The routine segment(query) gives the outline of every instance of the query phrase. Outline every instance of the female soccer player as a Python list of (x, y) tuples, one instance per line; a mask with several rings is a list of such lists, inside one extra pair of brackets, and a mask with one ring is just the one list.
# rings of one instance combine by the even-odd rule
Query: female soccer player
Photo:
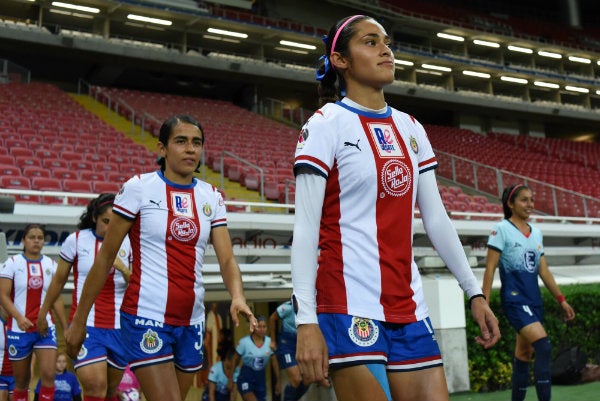
[[(0, 273), (0, 304), (11, 317), (8, 321), (7, 332), (9, 355), (13, 368), (14, 380), (13, 401), (25, 401), (29, 399), (28, 394), (31, 377), (31, 361), (33, 351), (38, 361), (41, 381), (40, 401), (49, 401), (53, 399), (57, 341), (54, 323), (49, 312), (45, 316), (48, 327), (47, 335), (40, 335), (35, 324), (38, 316), (38, 312), (56, 269), (56, 262), (42, 254), (45, 237), (45, 228), (39, 224), (27, 224), (23, 234), (23, 253), (13, 256), (6, 261)], [(59, 297), (54, 304), (54, 311), (63, 328), (67, 328), (63, 301)]]
[[(74, 364), (77, 376), (83, 387), (84, 401), (117, 400), (116, 391), (127, 363), (121, 339), (119, 310), (131, 272), (130, 268), (131, 248), (128, 237), (125, 237), (98, 297), (86, 322), (87, 336)], [(51, 283), (38, 316), (38, 331), (43, 335), (48, 331), (44, 319), (50, 307), (60, 295), (67, 281), (70, 271), (74, 269), (74, 290), (72, 295), (71, 318), (75, 312), (84, 283), (96, 256), (102, 245), (110, 221), (113, 217), (112, 211), (115, 194), (105, 193), (90, 201), (77, 226), (78, 230), (67, 237), (61, 248), (57, 271)]]
[(529, 365), (535, 352), (534, 375), (538, 399), (542, 401), (550, 400), (551, 392), (551, 344), (543, 325), (542, 300), (538, 282), (538, 275), (563, 309), (565, 321), (575, 319), (575, 313), (562, 294), (548, 266), (544, 253), (542, 232), (527, 221), (532, 213), (534, 206), (533, 193), (527, 186), (519, 184), (504, 189), (502, 199), (505, 219), (495, 225), (489, 237), (486, 265), (483, 282), (483, 291), (486, 297), (490, 297), (495, 270), (499, 267), (502, 286), (501, 291), (502, 308), (510, 323), (517, 332), (512, 375), (512, 401), (521, 401), (525, 399), (529, 378)]
[(239, 325), (238, 313), (250, 318), (250, 330), (254, 329), (256, 322), (243, 294), (241, 274), (233, 253), (230, 237), (226, 225), (225, 205), (219, 191), (211, 185), (195, 178), (194, 173), (200, 162), (204, 139), (204, 134), (198, 122), (190, 116), (180, 115), (168, 118), (161, 126), (158, 145), (160, 171), (135, 176), (125, 183), (115, 199), (113, 211), (105, 239), (85, 282), (78, 306), (67, 335), (67, 350), (71, 356), (76, 356), (85, 337), (85, 323), (90, 310), (104, 283), (124, 238), (128, 233), (134, 254), (131, 277), (121, 308), (121, 325), (123, 346), (127, 353), (127, 358), (140, 383), (143, 393), (148, 401), (181, 401), (185, 399), (195, 373), (201, 368), (204, 325), (204, 289), (202, 277), (202, 262), (207, 243), (211, 240), (219, 262), (224, 283), (232, 298), (230, 310), (234, 324)]
[(483, 333), (476, 341), (489, 348), (500, 338), (497, 320), (488, 305), (472, 272), (459, 239), (440, 198), (434, 173), (437, 162), (423, 127), (413, 117), (389, 107), (385, 101), (383, 88), (394, 81), (394, 58), (387, 33), (378, 22), (368, 16), (356, 15), (341, 20), (332, 27), (326, 39), (326, 52), (317, 71), (321, 107), (303, 127), (297, 146), (294, 168), (296, 179), (296, 213), (291, 259), (293, 288), (298, 336), (297, 358), (305, 383), (320, 382), (325, 386), (331, 377), (338, 400), (449, 400), (439, 347), (435, 339), (423, 293), (421, 280), (412, 252), (413, 216), (417, 202), (430, 240), (471, 301), (471, 310)]

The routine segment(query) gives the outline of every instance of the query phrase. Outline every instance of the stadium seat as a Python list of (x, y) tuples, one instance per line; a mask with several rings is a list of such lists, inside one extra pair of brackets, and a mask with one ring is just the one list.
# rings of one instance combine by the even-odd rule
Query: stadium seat
[(31, 189), (43, 191), (63, 191), (61, 180), (56, 178), (36, 177), (31, 178)]
[(62, 179), (62, 187), (64, 191), (71, 192), (92, 193), (93, 191), (91, 182), (77, 179)]
[(58, 152), (51, 150), (46, 147), (45, 147), (41, 149), (36, 149), (34, 150), (35, 154), (36, 157), (44, 159), (58, 159)]
[(57, 179), (78, 179), (79, 175), (78, 171), (69, 168), (65, 168), (60, 167), (56, 168), (52, 168), (51, 171), (51, 176)]
[(21, 176), (21, 169), (13, 165), (0, 164), (0, 175), (5, 176)]
[(15, 160), (14, 156), (10, 155), (0, 155), (0, 164), (3, 165), (13, 165), (15, 164)]
[(103, 171), (83, 170), (85, 171), (80, 171), (79, 176), (81, 181), (106, 181), (107, 178), (105, 172)]
[(59, 158), (49, 158), (47, 159), (42, 159), (42, 165), (43, 167), (48, 169), (61, 168), (65, 168), (65, 169), (69, 168), (68, 162)]
[(93, 192), (98, 194), (105, 193), (115, 193), (115, 194), (120, 190), (121, 186), (120, 184), (116, 182), (106, 181), (96, 181), (92, 182)]
[(265, 182), (264, 186), (264, 190), (265, 198), (271, 200), (279, 200), (280, 192), (278, 187), (278, 183), (275, 181), (271, 181), (273, 182)]
[(15, 164), (20, 167), (23, 168), (28, 166), (32, 166), (41, 167), (42, 165), (41, 161), (37, 158), (34, 156), (18, 156), (20, 157), (15, 157)]
[(107, 173), (107, 177), (108, 181), (114, 182), (120, 186), (121, 185), (131, 178), (132, 174), (123, 173), (118, 171), (113, 171), (115, 172), (109, 172)]
[(94, 169), (95, 164), (92, 162), (85, 160), (70, 160), (69, 163), (69, 167), (73, 170), (80, 171), (93, 171)]
[(65, 160), (69, 161), (78, 160), (83, 160), (84, 156), (80, 153), (72, 151), (67, 151), (65, 150), (60, 152), (60, 157)]
[(31, 182), (29, 178), (21, 176), (2, 176), (0, 179), (0, 187), (8, 189), (27, 189), (27, 190), (31, 189)]
[(14, 147), (10, 148), (10, 153), (15, 157), (30, 157), (34, 156), (34, 151), (29, 148)]
[(23, 168), (23, 175), (30, 178), (37, 177), (41, 177), (48, 178), (52, 177), (49, 170), (42, 167), (29, 166)]

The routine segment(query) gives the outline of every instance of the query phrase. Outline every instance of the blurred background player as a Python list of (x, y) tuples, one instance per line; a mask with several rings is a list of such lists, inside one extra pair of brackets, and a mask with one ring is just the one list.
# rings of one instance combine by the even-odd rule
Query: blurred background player
[[(67, 369), (68, 364), (67, 355), (63, 352), (58, 352), (56, 360), (56, 368), (54, 401), (81, 401), (81, 388), (76, 376)], [(39, 394), (42, 381), (38, 380), (35, 391), (34, 401), (39, 401)]]
[(239, 374), (240, 368), (234, 365), (235, 349), (230, 348), (226, 353), (223, 359), (217, 362), (212, 366), (208, 376), (208, 384), (205, 389), (202, 396), (202, 401), (235, 401), (237, 397), (237, 387), (236, 385)]
[(8, 354), (8, 348), (6, 334), (6, 324), (8, 315), (4, 309), (0, 306), (0, 401), (7, 401), (12, 398), (12, 394), (14, 389), (14, 382), (12, 366)]

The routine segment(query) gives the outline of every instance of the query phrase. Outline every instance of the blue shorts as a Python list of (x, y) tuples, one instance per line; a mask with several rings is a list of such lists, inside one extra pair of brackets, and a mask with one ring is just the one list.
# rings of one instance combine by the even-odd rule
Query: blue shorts
[(203, 351), (204, 323), (187, 326), (176, 326), (149, 319), (139, 317), (121, 312), (121, 329), (123, 349), (125, 350), (127, 359), (130, 363), (132, 370), (141, 367), (172, 361), (177, 369), (185, 372), (192, 373), (199, 371), (203, 363)]
[(264, 369), (259, 371), (254, 370), (246, 365), (242, 365), (237, 381), (237, 386), (239, 393), (243, 396), (244, 394), (252, 392), (258, 401), (266, 401), (266, 374)]
[(120, 329), (105, 329), (88, 326), (86, 329), (86, 337), (74, 364), (75, 369), (92, 364), (105, 361), (113, 367), (120, 370), (124, 370), (128, 362), (123, 348)]
[(11, 376), (0, 376), (0, 391), (7, 391), (12, 392), (14, 389), (14, 378)]
[(538, 322), (543, 323), (543, 310), (542, 306), (523, 305), (510, 303), (503, 303), (502, 306), (503, 311), (507, 319), (513, 328), (518, 332), (524, 327), (530, 324)]
[(434, 335), (434, 331), (429, 318), (412, 323), (404, 324), (389, 323), (342, 314), (335, 314), (323, 313), (318, 315), (319, 324), (329, 350), (329, 363), (331, 367), (336, 368), (359, 365), (374, 364), (385, 364), (388, 372), (398, 372), (419, 370), (442, 366), (442, 360), (440, 350)]
[(46, 336), (42, 337), (37, 331), (24, 333), (11, 331), (7, 331), (7, 340), (9, 359), (12, 361), (16, 361), (24, 359), (30, 356), (34, 349), (57, 349), (56, 330), (54, 326), (48, 327), (48, 333)]
[(277, 345), (276, 355), (278, 360), (280, 369), (285, 369), (298, 365), (295, 357), (296, 351), (297, 335), (284, 332), (282, 332), (279, 337)]

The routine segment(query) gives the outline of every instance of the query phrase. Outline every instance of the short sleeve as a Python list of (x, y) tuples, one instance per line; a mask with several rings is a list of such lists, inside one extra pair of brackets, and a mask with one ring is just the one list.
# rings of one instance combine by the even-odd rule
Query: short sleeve
[(76, 251), (77, 241), (77, 233), (72, 233), (66, 238), (61, 247), (60, 252), (60, 258), (71, 264), (75, 261), (77, 250)]
[(336, 135), (337, 129), (333, 126), (333, 122), (329, 119), (325, 117), (327, 106), (314, 114), (303, 127), (298, 138), (295, 156), (294, 173), (297, 174), (298, 170), (302, 168), (308, 168), (327, 178), (334, 163), (336, 151), (336, 142), (332, 136)]
[(215, 188), (212, 188), (216, 196), (214, 217), (211, 222), (211, 228), (222, 226), (227, 224), (226, 216), (226, 207), (221, 193)]
[(140, 210), (141, 206), (142, 191), (143, 189), (141, 183), (140, 176), (136, 175), (127, 181), (116, 195), (113, 206), (113, 212), (115, 212), (130, 220), (134, 219)]
[(0, 271), (0, 277), (5, 278), (12, 280), (14, 279), (14, 267), (15, 265), (14, 260), (11, 256), (11, 258), (7, 259), (3, 265), (2, 264), (2, 268)]
[(492, 230), (489, 236), (487, 246), (492, 249), (496, 250), (501, 253), (504, 248), (504, 234), (500, 224), (496, 224)]

